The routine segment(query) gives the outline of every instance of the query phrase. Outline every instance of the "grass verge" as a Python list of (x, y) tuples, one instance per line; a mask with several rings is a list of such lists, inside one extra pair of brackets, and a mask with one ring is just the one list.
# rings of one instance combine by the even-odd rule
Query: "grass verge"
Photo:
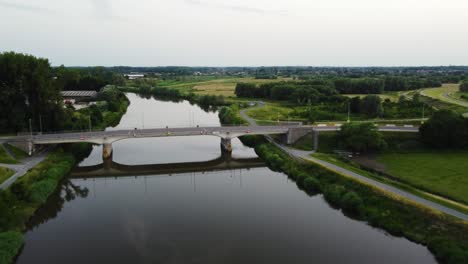
[(13, 164), (19, 163), (18, 162), (15, 158), (14, 158), (9, 155), (6, 151), (3, 146), (0, 146), (0, 163)]
[(8, 168), (2, 167), (0, 167), (0, 184), (1, 184), (6, 180), (11, 177), (14, 173), (14, 171)]
[(385, 172), (401, 180), (424, 190), (458, 201), (468, 204), (468, 162), (468, 151), (424, 151), (426, 152), (398, 153), (400, 152), (378, 154), (377, 161), (385, 165)]

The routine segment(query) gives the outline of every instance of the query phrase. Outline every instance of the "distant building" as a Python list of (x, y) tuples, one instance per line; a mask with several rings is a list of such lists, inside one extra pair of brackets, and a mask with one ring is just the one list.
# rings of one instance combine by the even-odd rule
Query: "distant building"
[(133, 74), (125, 74), (126, 78), (127, 76), (129, 80), (133, 80), (141, 78), (143, 78), (146, 76), (143, 74), (135, 74), (131, 73)]
[(62, 91), (61, 94), (63, 99), (65, 103), (69, 103), (73, 104), (78, 101), (85, 99), (89, 100), (90, 99), (96, 98), (98, 93), (95, 91)]

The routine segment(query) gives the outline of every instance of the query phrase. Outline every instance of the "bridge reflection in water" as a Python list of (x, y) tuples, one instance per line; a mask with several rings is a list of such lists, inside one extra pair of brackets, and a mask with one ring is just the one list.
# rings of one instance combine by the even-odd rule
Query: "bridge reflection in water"
[(187, 162), (179, 163), (159, 164), (137, 165), (127, 165), (118, 163), (112, 160), (112, 155), (105, 159), (102, 164), (92, 166), (76, 167), (70, 174), (70, 178), (90, 178), (135, 176), (142, 175), (166, 175), (187, 173), (194, 172), (203, 172), (229, 170), (254, 168), (267, 166), (261, 158), (233, 158), (230, 152), (221, 151), (222, 155), (215, 159), (207, 161), (197, 162)]

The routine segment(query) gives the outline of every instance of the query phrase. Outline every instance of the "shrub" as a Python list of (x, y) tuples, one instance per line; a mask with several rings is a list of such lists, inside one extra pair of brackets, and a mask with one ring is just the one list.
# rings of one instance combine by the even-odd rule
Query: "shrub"
[(304, 182), (309, 176), (307, 173), (303, 172), (298, 172), (296, 177), (296, 181), (299, 186), (302, 186)]
[(267, 162), (271, 167), (272, 169), (276, 171), (280, 170), (283, 164), (283, 160), (282, 159), (278, 154), (274, 153), (275, 154), (268, 154), (267, 157)]
[(25, 181), (18, 180), (11, 185), (10, 188), (11, 193), (19, 200), (25, 200), (27, 197), (27, 191), (26, 184), (23, 182)]
[(434, 253), (437, 259), (441, 260), (445, 263), (468, 263), (468, 250), (462, 248), (453, 241), (449, 239), (441, 237), (436, 237), (428, 241), (428, 245), (433, 248), (436, 249)]
[(352, 191), (350, 191), (343, 195), (341, 199), (341, 206), (346, 210), (352, 211), (357, 213), (363, 204), (363, 202), (360, 196), (356, 193)]
[(15, 257), (18, 253), (21, 248), (23, 241), (23, 237), (21, 233), (13, 231), (8, 232), (0, 233), (0, 263), (13, 263), (13, 261)]
[(305, 187), (306, 191), (311, 193), (315, 193), (320, 191), (320, 184), (318, 180), (314, 177), (308, 177), (304, 180), (303, 185)]
[(53, 179), (45, 179), (43, 180), (33, 184), (30, 188), (28, 200), (34, 203), (43, 203), (47, 201), (47, 199), (52, 192), (56, 189), (58, 183), (59, 182)]
[(331, 185), (324, 190), (324, 195), (326, 200), (330, 202), (332, 204), (337, 205), (340, 203), (342, 195), (346, 192), (345, 187), (338, 185), (332, 184), (334, 185)]

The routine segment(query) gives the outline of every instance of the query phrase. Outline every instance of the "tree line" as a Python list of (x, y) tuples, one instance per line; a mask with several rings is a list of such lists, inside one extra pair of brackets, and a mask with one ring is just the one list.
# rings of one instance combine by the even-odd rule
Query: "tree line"
[(100, 91), (104, 86), (108, 84), (112, 84), (123, 85), (126, 79), (120, 74), (114, 72), (103, 67), (95, 67), (73, 68), (67, 68), (62, 65), (59, 67), (52, 69), (52, 73), (54, 77), (56, 85), (63, 90), (87, 90)]
[[(0, 132), (7, 133), (22, 131), (29, 131), (30, 125), (36, 132), (42, 127), (42, 131), (50, 131), (68, 129), (77, 129), (78, 124), (92, 119), (96, 122), (102, 119), (95, 106), (90, 110), (81, 110), (81, 116), (73, 110), (64, 107), (60, 91), (65, 90), (100, 90), (106, 84), (123, 81), (116, 74), (103, 68), (75, 68), (71, 69), (63, 67), (52, 68), (49, 61), (43, 58), (37, 58), (31, 55), (9, 52), (0, 53)], [(107, 106), (101, 107), (100, 111), (108, 111), (112, 104), (120, 104), (121, 96), (115, 95)]]
[(287, 82), (265, 83), (257, 87), (255, 84), (249, 83), (237, 83), (235, 90), (236, 97), (257, 98), (262, 98), (274, 100), (288, 100), (300, 104), (313, 103), (327, 101), (339, 100), (341, 99), (336, 90), (330, 87), (327, 83), (319, 81), (307, 81), (303, 82)]

